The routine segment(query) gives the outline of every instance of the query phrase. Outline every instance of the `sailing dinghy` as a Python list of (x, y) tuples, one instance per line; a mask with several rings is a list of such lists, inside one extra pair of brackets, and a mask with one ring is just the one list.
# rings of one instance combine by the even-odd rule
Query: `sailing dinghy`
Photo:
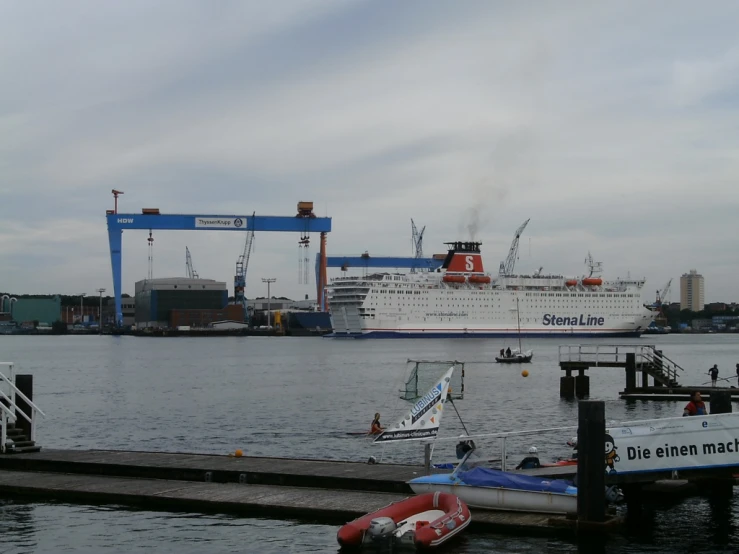
[(517, 330), (518, 334), (518, 342), (519, 346), (518, 349), (508, 350), (509, 354), (501, 349), (500, 356), (496, 356), (495, 359), (497, 363), (511, 364), (520, 363), (527, 363), (531, 362), (533, 355), (533, 351), (529, 350), (523, 351), (521, 343), (521, 330), (520, 323), (519, 302), (517, 297), (516, 302), (517, 320), (518, 324)]

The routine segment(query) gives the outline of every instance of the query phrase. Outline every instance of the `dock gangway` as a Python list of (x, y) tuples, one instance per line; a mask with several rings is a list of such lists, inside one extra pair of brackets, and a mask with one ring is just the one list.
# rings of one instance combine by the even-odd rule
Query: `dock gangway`
[(7, 454), (27, 452), (38, 452), (41, 448), (36, 445), (36, 427), (37, 415), (45, 416), (44, 412), (25, 394), (16, 385), (15, 365), (11, 362), (0, 362), (0, 454)]
[(578, 370), (583, 374), (584, 370), (593, 367), (619, 367), (628, 368), (627, 364), (630, 354), (634, 356), (634, 369), (652, 377), (657, 385), (668, 387), (680, 387), (679, 378), (685, 370), (653, 345), (608, 345), (579, 344), (577, 345), (560, 345), (558, 355), (560, 368), (566, 372), (567, 377), (571, 376), (571, 371)]

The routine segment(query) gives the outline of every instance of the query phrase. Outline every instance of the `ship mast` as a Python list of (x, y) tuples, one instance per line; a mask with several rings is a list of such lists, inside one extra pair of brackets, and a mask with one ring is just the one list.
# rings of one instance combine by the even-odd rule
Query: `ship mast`
[(519, 352), (522, 356), (523, 354), (521, 339), (520, 320), (519, 301), (518, 297), (516, 297), (517, 309), (517, 318), (518, 332)]

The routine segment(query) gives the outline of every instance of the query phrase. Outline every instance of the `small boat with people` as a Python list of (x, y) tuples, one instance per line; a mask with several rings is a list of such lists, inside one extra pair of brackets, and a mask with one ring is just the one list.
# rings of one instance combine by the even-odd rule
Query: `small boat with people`
[(433, 492), (408, 498), (391, 504), (371, 513), (365, 515), (342, 526), (337, 533), (337, 540), (342, 547), (356, 547), (367, 544), (380, 546), (405, 545), (425, 549), (437, 547), (447, 542), (466, 528), (471, 520), (471, 514), (466, 504), (454, 494), (442, 492)]
[(528, 350), (523, 352), (519, 349), (511, 349), (509, 348), (505, 350), (501, 349), (500, 355), (495, 357), (497, 363), (507, 364), (530, 363), (533, 356), (533, 350)]
[(500, 355), (495, 358), (496, 362), (505, 364), (530, 363), (533, 356), (533, 351), (529, 350), (523, 351), (521, 343), (520, 312), (519, 314), (519, 302), (516, 298), (516, 308), (518, 327), (517, 326), (518, 341), (519, 349), (511, 349), (510, 347), (500, 350)]

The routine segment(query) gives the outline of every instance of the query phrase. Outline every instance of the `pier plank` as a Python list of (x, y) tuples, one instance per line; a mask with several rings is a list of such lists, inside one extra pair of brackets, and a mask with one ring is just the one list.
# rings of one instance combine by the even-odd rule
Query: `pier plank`
[(423, 474), (423, 468), (419, 465), (381, 464), (305, 459), (245, 457), (158, 452), (137, 452), (94, 450), (81, 451), (45, 449), (40, 452), (0, 457), (0, 469), (66, 472), (202, 481), (207, 473), (211, 473), (212, 480), (222, 482), (239, 482), (240, 476), (245, 475), (248, 483), (300, 486), (318, 486), (326, 488), (346, 488), (392, 492), (411, 492), (406, 481)]
[[(340, 524), (404, 499), (409, 495), (364, 491), (336, 490), (302, 487), (284, 487), (268, 485), (244, 485), (233, 483), (212, 483), (88, 475), (0, 470), (0, 491), (6, 495), (27, 496), (107, 504), (113, 503), (152, 508), (268, 516), (320, 519)], [(569, 534), (570, 530), (553, 524), (553, 520), (564, 520), (564, 517), (553, 517), (549, 515), (473, 510), (470, 530), (509, 532), (522, 532), (548, 535)]]

